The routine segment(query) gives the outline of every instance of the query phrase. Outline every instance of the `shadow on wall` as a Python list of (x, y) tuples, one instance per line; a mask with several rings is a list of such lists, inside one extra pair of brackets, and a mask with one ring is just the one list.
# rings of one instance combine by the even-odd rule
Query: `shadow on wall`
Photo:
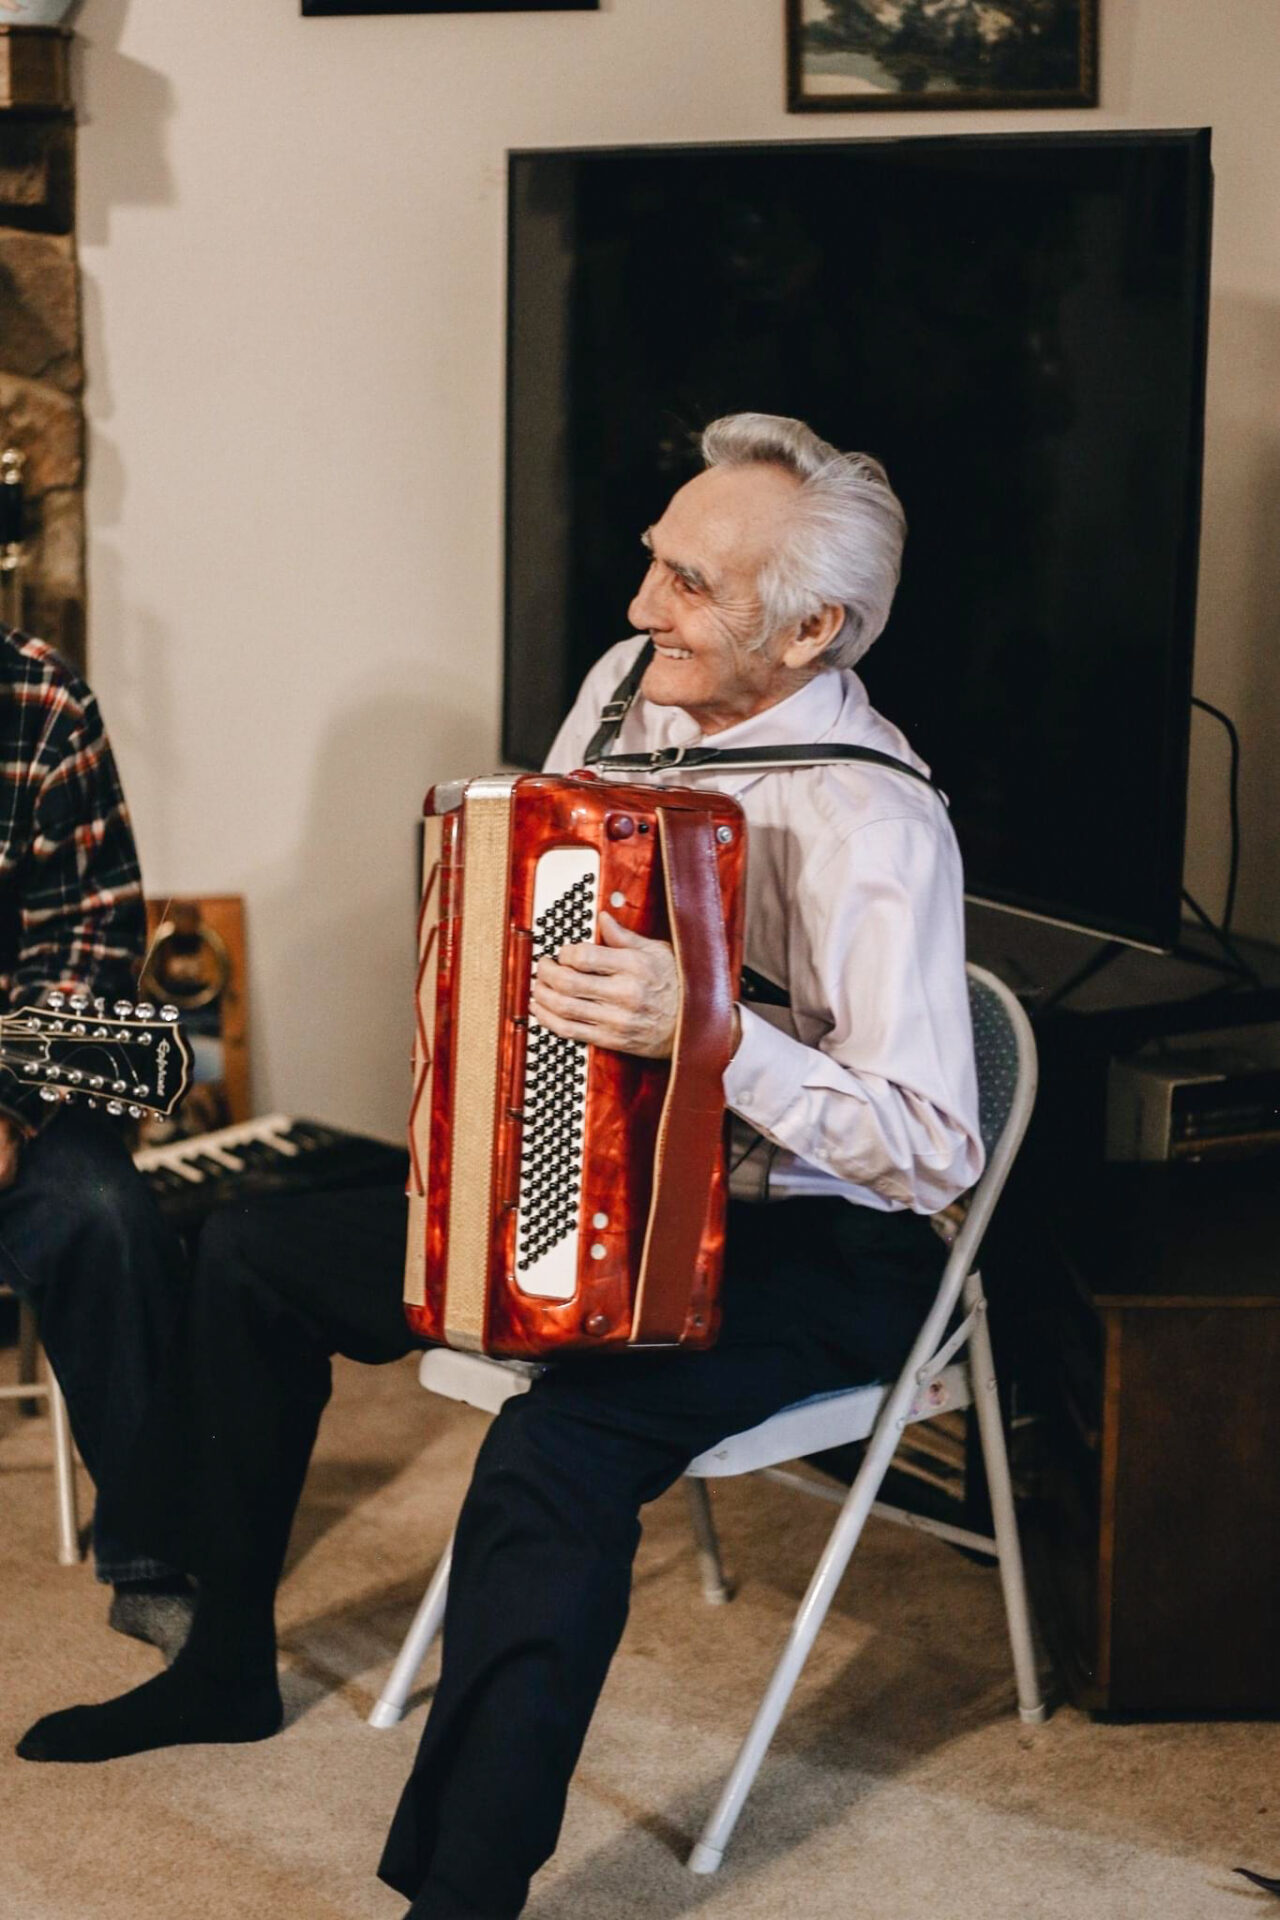
[(397, 1140), (403, 1136), (409, 1100), (419, 821), (425, 791), (434, 781), (482, 772), (496, 763), (491, 727), (466, 707), (464, 686), (429, 690), (421, 661), (412, 661), (395, 684), (366, 689), (329, 731), (315, 758), (311, 795), (299, 843), (288, 863), (253, 876), (248, 889), (248, 944), (256, 1103)]
[(141, 206), (172, 205), (175, 187), (166, 151), (165, 126), (175, 109), (174, 89), (165, 75), (119, 51), (130, 0), (87, 0), (74, 17), (73, 96), (78, 104), (82, 155), (88, 152), (94, 164), (81, 165), (77, 185), (79, 237), (82, 245), (104, 245), (108, 243), (111, 208), (118, 205)]
[[(1280, 814), (1280, 541), (1280, 422), (1264, 397), (1280, 391), (1280, 303), (1227, 292), (1213, 299), (1206, 427), (1206, 459), (1197, 638), (1196, 692), (1229, 712), (1241, 735), (1241, 862), (1236, 924), (1240, 932), (1280, 941), (1280, 842), (1270, 826)], [(1228, 757), (1221, 731), (1205, 714), (1195, 715), (1189, 799), (1187, 886), (1215, 918), (1222, 908), (1228, 861)]]

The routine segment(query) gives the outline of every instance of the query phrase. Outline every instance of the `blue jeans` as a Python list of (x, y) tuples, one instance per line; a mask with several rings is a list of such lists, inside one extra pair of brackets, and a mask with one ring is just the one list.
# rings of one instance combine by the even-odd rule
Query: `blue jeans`
[[(66, 1399), (72, 1431), (86, 1467), (99, 1486), (123, 1469), (166, 1351), (176, 1331), (185, 1278), (181, 1244), (161, 1217), (118, 1132), (99, 1113), (68, 1107), (23, 1149), (18, 1181), (0, 1195), (0, 1276), (35, 1309), (45, 1352)], [(94, 1546), (98, 1577), (105, 1581), (159, 1576), (170, 1569), (133, 1549), (128, 1541), (104, 1536), (95, 1523)]]

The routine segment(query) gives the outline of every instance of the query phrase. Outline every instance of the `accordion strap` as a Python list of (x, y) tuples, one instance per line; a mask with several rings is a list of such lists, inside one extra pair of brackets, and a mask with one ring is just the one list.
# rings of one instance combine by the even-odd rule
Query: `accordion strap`
[(670, 1074), (657, 1136), (651, 1201), (635, 1303), (631, 1343), (677, 1342), (685, 1331), (691, 1279), (698, 1260), (723, 1132), (723, 1074), (732, 1052), (733, 985), (731, 981), (712, 820), (695, 810), (675, 807), (657, 809), (669, 919), (681, 988)]
[(712, 769), (726, 773), (776, 770), (853, 761), (873, 764), (906, 776), (935, 790), (946, 804), (946, 797), (928, 775), (905, 761), (880, 750), (846, 743), (780, 745), (725, 749), (701, 746), (675, 746), (633, 753), (613, 753), (609, 751), (639, 691), (641, 681), (655, 651), (651, 639), (641, 649), (635, 661), (601, 711), (600, 724), (584, 752), (583, 763), (587, 768), (601, 767), (611, 772), (655, 773), (676, 768), (690, 772)]

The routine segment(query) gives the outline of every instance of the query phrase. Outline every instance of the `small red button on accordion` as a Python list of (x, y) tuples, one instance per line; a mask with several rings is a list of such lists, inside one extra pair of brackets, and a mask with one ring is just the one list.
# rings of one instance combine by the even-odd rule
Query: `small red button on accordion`
[[(721, 794), (617, 784), (580, 774), (499, 776), (434, 789), (427, 797), (414, 1060), (406, 1314), (418, 1335), (464, 1350), (530, 1358), (562, 1350), (710, 1345), (716, 1333), (727, 1183), (722, 1075), (732, 1049), (732, 1009), (741, 961), (741, 893), (747, 828), (738, 804)], [(633, 931), (672, 942), (681, 981), (680, 1012), (672, 1060), (646, 1060), (555, 1036), (528, 1012), (533, 965), (567, 943), (593, 941), (604, 906)]]

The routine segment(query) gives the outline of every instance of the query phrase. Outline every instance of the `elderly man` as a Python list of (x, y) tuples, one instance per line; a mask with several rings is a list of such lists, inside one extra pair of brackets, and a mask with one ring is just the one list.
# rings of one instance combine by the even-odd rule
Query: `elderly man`
[[(910, 771), (854, 760), (763, 771), (673, 773), (736, 793), (749, 821), (747, 957), (782, 1007), (741, 1007), (724, 1090), (740, 1131), (736, 1185), (773, 1204), (731, 1203), (722, 1335), (713, 1350), (565, 1359), (502, 1410), (483, 1444), (459, 1522), (439, 1688), (379, 1871), (411, 1901), (411, 1920), (506, 1920), (523, 1908), (531, 1876), (555, 1847), (568, 1783), (626, 1614), (640, 1507), (670, 1486), (697, 1452), (801, 1398), (895, 1373), (935, 1291), (943, 1251), (926, 1218), (968, 1188), (982, 1168), (963, 956), (960, 862), (941, 798)], [(867, 747), (923, 771), (900, 734), (873, 712), (851, 667), (885, 625), (904, 539), (901, 508), (874, 460), (835, 452), (800, 422), (743, 414), (715, 423), (704, 436), (705, 471), (681, 490), (644, 538), (651, 562), (629, 617), (646, 636), (615, 647), (590, 674), (547, 763), (567, 771), (601, 748), (601, 714), (622, 681), (634, 698), (611, 747), (620, 753), (707, 742), (718, 748)], [(152, 1543), (201, 1576), (193, 1639), (170, 1673), (118, 1701), (48, 1717), (19, 1748), (31, 1758), (89, 1758), (187, 1739), (255, 1739), (279, 1724), (270, 1604), (327, 1381), (330, 1350), (381, 1360), (408, 1348), (397, 1305), (404, 1204), (367, 1195), (261, 1209), (212, 1233), (195, 1285), (198, 1352), (191, 1392), (200, 1439), (197, 1525), (156, 1528)], [(532, 1003), (554, 1032), (655, 1058), (670, 1054), (677, 997), (671, 951), (602, 916), (600, 944), (568, 947), (540, 966)]]

